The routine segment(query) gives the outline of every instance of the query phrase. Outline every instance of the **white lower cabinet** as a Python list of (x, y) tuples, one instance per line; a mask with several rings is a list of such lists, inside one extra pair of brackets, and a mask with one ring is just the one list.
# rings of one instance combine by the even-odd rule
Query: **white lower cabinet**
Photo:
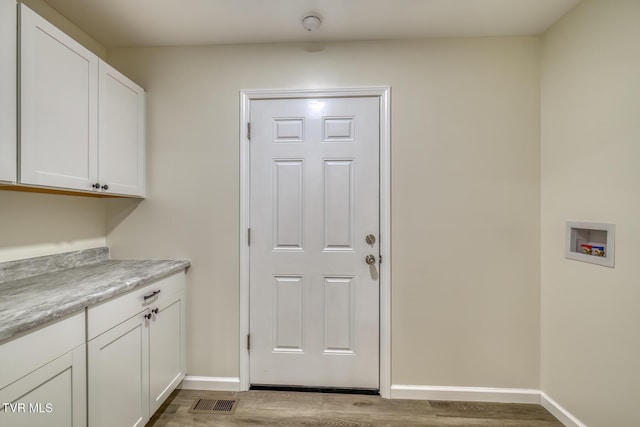
[(119, 427), (144, 426), (151, 416), (184, 378), (186, 371), (186, 304), (185, 275), (182, 271), (139, 289), (91, 307), (78, 313), (56, 321), (0, 344), (0, 426), (23, 427), (87, 427)]
[(93, 427), (104, 426), (143, 426), (149, 418), (148, 381), (148, 365), (149, 351), (146, 319), (139, 315), (115, 327), (89, 342), (88, 347), (89, 370), (88, 374), (89, 384), (89, 425)]
[(88, 339), (88, 393), (89, 423), (90, 427), (120, 427), (143, 426), (166, 398), (184, 378), (186, 370), (185, 345), (185, 301), (184, 274), (179, 273), (161, 280), (156, 283), (88, 309), (87, 317)]
[(157, 305), (158, 311), (151, 320), (151, 326), (149, 330), (149, 410), (152, 415), (184, 378), (186, 372), (185, 335), (185, 291), (183, 290)]
[(44, 327), (34, 332), (9, 341), (0, 345), (0, 425), (16, 427), (87, 427), (86, 398), (86, 347), (84, 341), (85, 317), (83, 312)]

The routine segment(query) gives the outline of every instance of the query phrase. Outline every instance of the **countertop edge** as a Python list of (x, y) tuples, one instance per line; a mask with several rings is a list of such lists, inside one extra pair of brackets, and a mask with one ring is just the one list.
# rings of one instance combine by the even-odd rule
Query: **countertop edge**
[(182, 270), (187, 270), (191, 265), (190, 260), (165, 260), (172, 263), (167, 268), (141, 275), (141, 276), (121, 282), (117, 281), (108, 289), (102, 292), (96, 293), (88, 293), (54, 310), (40, 313), (32, 317), (30, 321), (17, 323), (8, 327), (0, 328), (0, 345), (7, 341), (17, 338), (28, 333), (32, 330), (46, 325), (90, 307), (101, 303), (112, 298), (125, 294), (133, 290), (169, 276)]

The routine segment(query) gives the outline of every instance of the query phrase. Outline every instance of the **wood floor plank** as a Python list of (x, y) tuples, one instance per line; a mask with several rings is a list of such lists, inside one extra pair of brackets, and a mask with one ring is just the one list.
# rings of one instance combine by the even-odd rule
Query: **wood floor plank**
[[(188, 427), (192, 426), (241, 427), (271, 426), (286, 427), (442, 427), (450, 426), (521, 427), (562, 427), (561, 423), (539, 405), (482, 403), (474, 402), (451, 402), (383, 399), (378, 396), (260, 391), (238, 392), (220, 392), (185, 390), (176, 390), (166, 401), (148, 423), (146, 427)], [(238, 400), (234, 415), (214, 414), (195, 414), (188, 411), (198, 398)]]
[(558, 420), (552, 421), (526, 420), (491, 419), (487, 418), (474, 418), (464, 417), (460, 418), (450, 417), (438, 417), (436, 425), (440, 427), (457, 427), (466, 426), (470, 427), (474, 426), (495, 427), (564, 427)]
[(467, 418), (513, 419), (522, 420), (529, 420), (552, 421), (556, 419), (540, 405), (524, 404), (505, 404), (481, 402), (462, 402), (440, 401), (432, 401), (431, 406), (438, 416), (443, 416)]

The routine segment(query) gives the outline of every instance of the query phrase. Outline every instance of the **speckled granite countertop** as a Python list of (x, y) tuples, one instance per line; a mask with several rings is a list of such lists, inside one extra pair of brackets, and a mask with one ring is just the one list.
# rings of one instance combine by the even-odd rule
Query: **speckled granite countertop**
[(41, 257), (4, 263), (0, 263), (0, 342), (8, 339), (19, 333), (44, 324), (110, 298), (127, 292), (190, 266), (190, 260), (108, 260), (108, 249), (100, 248), (47, 257)]

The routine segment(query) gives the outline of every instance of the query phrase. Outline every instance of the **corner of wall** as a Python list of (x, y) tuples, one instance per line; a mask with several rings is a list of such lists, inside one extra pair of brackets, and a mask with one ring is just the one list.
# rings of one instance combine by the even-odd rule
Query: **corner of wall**
[(78, 27), (55, 9), (43, 0), (21, 0), (24, 4), (52, 23), (102, 59), (106, 61), (107, 55), (107, 48), (95, 39), (84, 30)]
[[(637, 125), (640, 114), (640, 100), (637, 96), (640, 54), (636, 44), (640, 34), (640, 1), (583, 1), (547, 31), (543, 38), (541, 69), (541, 331), (540, 339), (541, 383), (544, 404), (557, 409), (555, 415), (568, 425), (583, 426), (579, 419), (590, 425), (640, 425), (640, 415), (635, 397), (640, 386), (640, 376), (632, 374), (640, 371), (640, 341), (629, 338), (636, 335), (640, 317), (635, 301), (640, 298), (640, 288), (637, 283), (640, 267), (636, 260), (638, 238), (640, 234), (637, 213), (640, 208), (636, 189), (640, 174), (638, 167), (640, 129)], [(612, 268), (565, 259), (565, 225), (566, 221), (580, 221), (614, 223), (618, 232), (615, 244), (616, 266)]]

